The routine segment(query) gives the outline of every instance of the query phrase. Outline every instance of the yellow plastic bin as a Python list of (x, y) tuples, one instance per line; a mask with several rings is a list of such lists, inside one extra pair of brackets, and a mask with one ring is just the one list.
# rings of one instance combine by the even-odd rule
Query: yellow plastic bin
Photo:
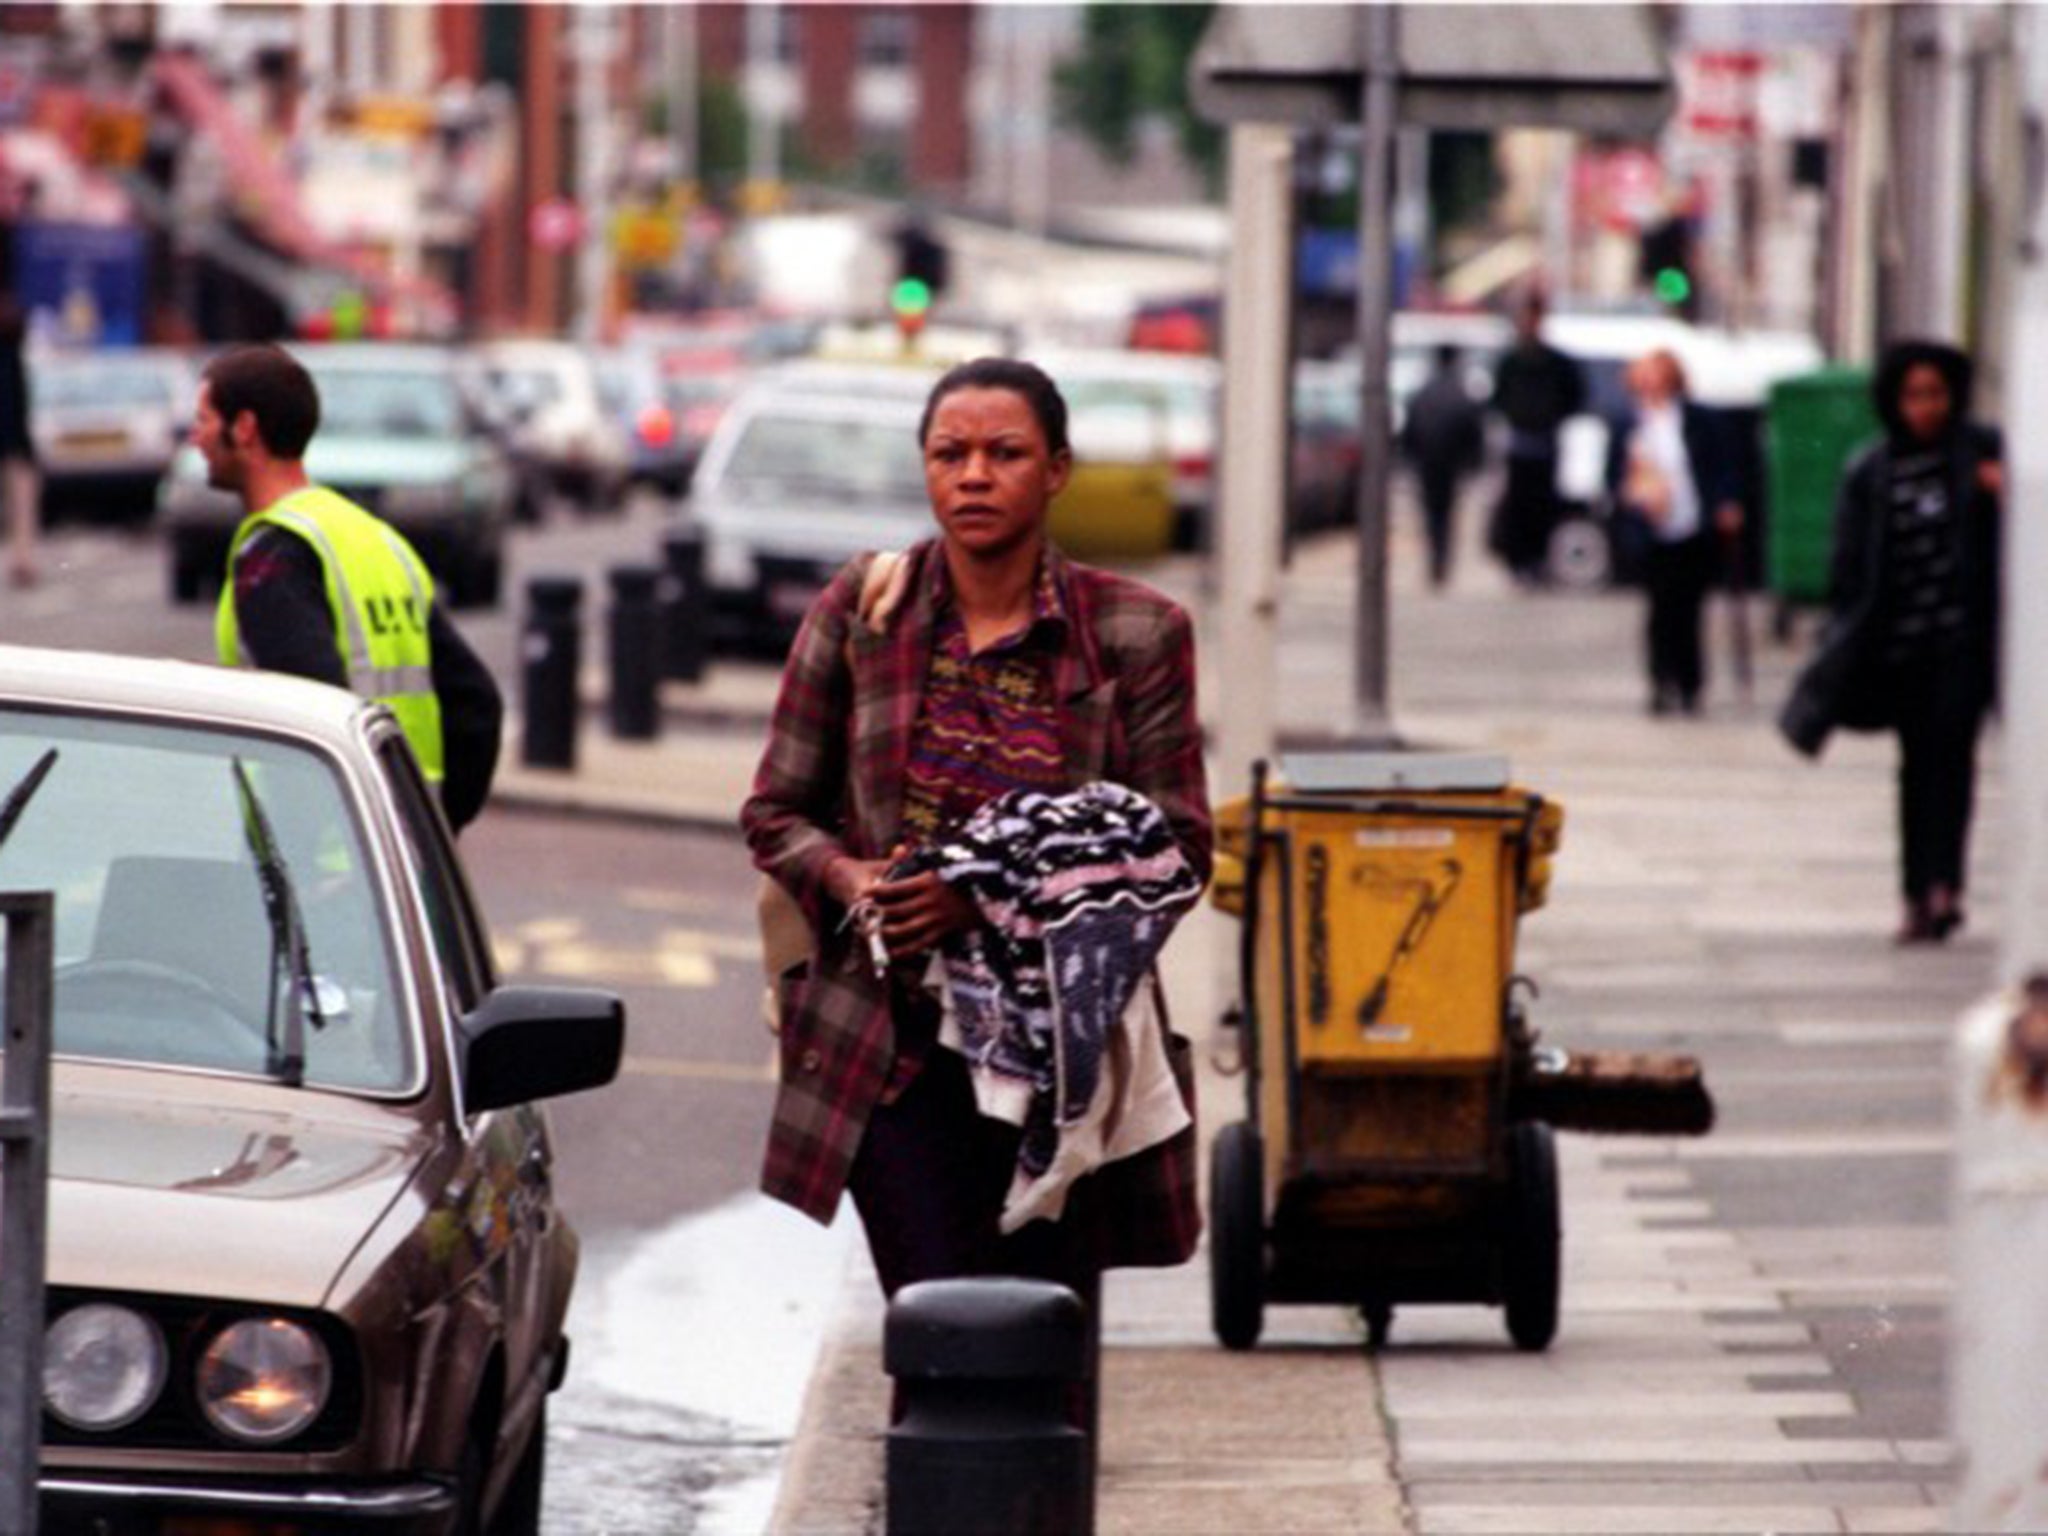
[(1401, 753), (1290, 756), (1219, 814), (1221, 855), (1214, 899), (1243, 920), (1239, 1023), (1247, 1085), (1246, 1118), (1218, 1133), (1211, 1171), (1212, 1296), (1217, 1337), (1233, 1348), (1255, 1344), (1269, 1300), (1357, 1304), (1377, 1342), (1385, 1336), (1396, 1304), (1434, 1300), (1504, 1304), (1511, 1336), (1525, 1348), (1545, 1348), (1557, 1324), (1558, 1227), (1555, 1158), (1548, 1125), (1507, 1120), (1510, 1061), (1520, 1029), (1514, 960), (1518, 916), (1542, 903), (1563, 820), (1558, 804), (1511, 784), (1503, 758)]

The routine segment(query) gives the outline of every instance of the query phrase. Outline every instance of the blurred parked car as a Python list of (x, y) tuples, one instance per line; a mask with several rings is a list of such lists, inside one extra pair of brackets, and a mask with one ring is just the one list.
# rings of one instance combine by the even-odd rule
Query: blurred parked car
[[(309, 476), (383, 516), (412, 542), (455, 606), (496, 605), (501, 595), (505, 541), (515, 489), (511, 467), (475, 417), (462, 391), (456, 359), (448, 349), (400, 344), (295, 345), (291, 350), (313, 375), (321, 397), (321, 422), (305, 457)], [(178, 453), (160, 494), (159, 519), (168, 537), (173, 600), (196, 601), (223, 579), (229, 540), (242, 514), (235, 499), (207, 486), (204, 459), (189, 445)]]
[(1061, 351), (1048, 349), (1032, 353), (1032, 359), (1048, 372), (1061, 389), (1077, 422), (1092, 414), (1158, 410), (1163, 412), (1163, 454), (1171, 474), (1171, 496), (1175, 517), (1172, 544), (1179, 549), (1205, 546), (1215, 498), (1216, 447), (1220, 423), (1221, 369), (1214, 358), (1136, 351)]
[(1354, 525), (1361, 468), (1360, 382), (1357, 370), (1335, 363), (1311, 361), (1296, 365), (1293, 390), (1293, 435), (1290, 457), (1290, 533), (1301, 534)]
[(606, 404), (589, 350), (570, 342), (546, 339), (508, 339), (487, 343), (475, 353), (476, 376), (482, 387), (481, 402), (490, 426), (513, 455), (536, 471), (546, 488), (588, 511), (614, 510), (620, 505), (630, 472), (629, 424), (616, 418)]
[(624, 1008), (611, 994), (499, 984), (490, 942), (435, 799), (388, 710), (296, 679), (162, 661), (0, 648), (0, 790), (14, 815), (0, 851), (0, 884), (55, 893), (54, 1070), (40, 1496), (43, 1532), (539, 1532), (548, 1403), (569, 1362), (563, 1322), (578, 1271), (578, 1238), (553, 1199), (549, 1126), (534, 1101), (609, 1082), (624, 1045)]
[(45, 523), (76, 515), (94, 522), (146, 522), (154, 508), (157, 490), (189, 423), (195, 383), (188, 358), (178, 351), (151, 348), (32, 352), (28, 359), (31, 402), (30, 430), (43, 480), (42, 505)]
[(707, 446), (687, 514), (705, 535), (705, 573), (714, 646), (770, 653), (788, 645), (809, 605), (843, 563), (864, 550), (902, 548), (934, 533), (916, 431), (933, 374), (918, 368), (801, 363), (764, 373), (733, 404)]
[(687, 490), (694, 459), (680, 432), (677, 414), (665, 391), (658, 363), (651, 353), (631, 348), (611, 348), (593, 354), (601, 400), (613, 420), (625, 427), (628, 444), (627, 485), (643, 485), (670, 496), (681, 496)]

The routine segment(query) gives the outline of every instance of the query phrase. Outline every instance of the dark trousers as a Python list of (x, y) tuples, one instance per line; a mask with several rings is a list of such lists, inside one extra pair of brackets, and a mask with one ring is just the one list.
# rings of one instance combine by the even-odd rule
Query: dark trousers
[(1460, 476), (1456, 468), (1424, 464), (1418, 468), (1419, 491), (1428, 550), (1430, 579), (1433, 586), (1442, 587), (1448, 581), (1455, 528), (1454, 517)]
[(1076, 1425), (1092, 1430), (1100, 1320), (1100, 1267), (1073, 1224), (1038, 1220), (1005, 1237), (997, 1221), (1016, 1166), (1020, 1131), (979, 1113), (965, 1062), (955, 1051), (933, 1045), (917, 1077), (895, 1102), (874, 1108), (848, 1182), (884, 1292), (891, 1298), (905, 1285), (929, 1279), (1010, 1276), (1048, 1280), (1072, 1288), (1087, 1310), (1090, 1340), (1088, 1378), (1072, 1407)]
[(1984, 713), (1980, 690), (1954, 666), (1932, 659), (1905, 663), (1894, 670), (1893, 688), (1900, 744), (1899, 797), (1903, 892), (1909, 901), (1920, 902), (1939, 886), (1958, 896), (1965, 890), (1967, 840), (1974, 802), (1976, 744)]
[(1705, 681), (1702, 611), (1713, 573), (1711, 540), (1703, 535), (1675, 542), (1653, 541), (1647, 553), (1645, 575), (1648, 597), (1647, 636), (1648, 664), (1653, 693), (1658, 700), (1672, 700), (1689, 709), (1696, 701)]
[(1494, 548), (1515, 575), (1528, 579), (1540, 579), (1546, 572), (1550, 539), (1557, 523), (1556, 458), (1555, 454), (1510, 454), (1507, 463), (1507, 473)]

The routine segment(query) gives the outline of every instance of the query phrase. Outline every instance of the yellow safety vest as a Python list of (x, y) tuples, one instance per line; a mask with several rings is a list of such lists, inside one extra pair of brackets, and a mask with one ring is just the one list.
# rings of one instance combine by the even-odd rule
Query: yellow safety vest
[(244, 665), (234, 598), (234, 562), (247, 539), (261, 525), (279, 526), (302, 539), (319, 555), (338, 650), (352, 692), (390, 707), (429, 780), (439, 782), (445, 769), (440, 705), (432, 683), (428, 615), (434, 592), (431, 576), (409, 543), (386, 523), (329, 489), (310, 485), (243, 519), (231, 540), (226, 579), (216, 615), (216, 644), (223, 665)]

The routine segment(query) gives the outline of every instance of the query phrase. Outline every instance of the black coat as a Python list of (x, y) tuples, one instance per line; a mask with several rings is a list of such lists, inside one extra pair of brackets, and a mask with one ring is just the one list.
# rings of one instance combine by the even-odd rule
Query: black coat
[[(1882, 730), (1896, 725), (1896, 714), (1884, 655), (1890, 619), (1888, 608), (1892, 535), (1889, 496), (1894, 452), (1888, 440), (1865, 450), (1846, 472), (1838, 497), (1831, 568), (1829, 622), (1780, 715), (1778, 728), (1795, 748), (1811, 757), (1819, 754), (1833, 729)], [(1958, 684), (1974, 694), (1980, 707), (1988, 707), (1996, 696), (1999, 617), (2000, 507), (1980, 483), (1981, 468), (2003, 457), (1997, 431), (1971, 422), (1956, 429), (1951, 447), (1950, 504), (1959, 509), (1959, 545), (1967, 625), (1956, 663)]]

